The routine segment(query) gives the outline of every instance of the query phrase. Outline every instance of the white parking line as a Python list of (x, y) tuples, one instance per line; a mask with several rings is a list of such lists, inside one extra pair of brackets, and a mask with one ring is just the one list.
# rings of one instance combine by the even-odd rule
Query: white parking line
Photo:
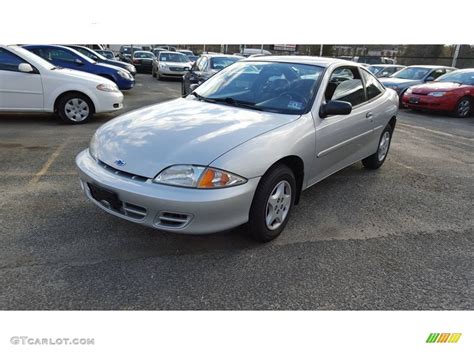
[(420, 126), (397, 122), (397, 126), (400, 126), (408, 128), (413, 128), (432, 133), (447, 137), (458, 139), (465, 140), (469, 142), (473, 142), (474, 144), (474, 138), (465, 137), (453, 134), (440, 131), (423, 127)]
[(33, 177), (30, 181), (29, 184), (34, 184), (38, 182), (41, 177), (45, 175), (50, 167), (54, 162), (60, 154), (68, 142), (67, 140), (66, 140), (56, 148), (49, 158), (42, 167)]

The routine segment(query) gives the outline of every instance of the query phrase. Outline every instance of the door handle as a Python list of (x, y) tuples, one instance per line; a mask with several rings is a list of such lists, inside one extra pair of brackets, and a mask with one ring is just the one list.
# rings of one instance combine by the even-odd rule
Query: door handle
[(366, 118), (371, 119), (373, 118), (373, 113), (372, 112), (368, 112), (366, 115)]

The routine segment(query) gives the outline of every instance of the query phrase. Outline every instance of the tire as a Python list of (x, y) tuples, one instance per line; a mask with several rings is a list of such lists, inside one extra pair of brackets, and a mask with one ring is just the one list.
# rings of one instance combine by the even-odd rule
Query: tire
[(156, 78), (154, 77), (156, 77), (156, 72), (154, 66), (152, 66), (152, 77)]
[(82, 94), (78, 93), (71, 93), (67, 94), (60, 98), (57, 105), (57, 112), (61, 120), (66, 123), (71, 124), (82, 124), (88, 122), (92, 117), (94, 113), (94, 107), (92, 101), (86, 96)]
[[(282, 164), (274, 167), (262, 177), (257, 189), (250, 209), (248, 227), (251, 238), (259, 242), (268, 242), (278, 237), (285, 227), (290, 217), (291, 211), (294, 204), (296, 193), (296, 182), (295, 177), (291, 169)], [(271, 215), (270, 209), (273, 213)]]
[(470, 98), (466, 96), (466, 97), (461, 98), (456, 106), (456, 108), (454, 112), (453, 113), (455, 117), (464, 118), (468, 117), (472, 114), (473, 110), (473, 100)]
[(362, 160), (362, 164), (363, 164), (365, 168), (372, 169), (376, 169), (380, 168), (383, 164), (389, 152), (393, 130), (391, 126), (387, 125), (384, 130), (383, 130), (379, 140), (378, 147), (376, 152), (370, 156)]
[(161, 81), (162, 79), (162, 78), (159, 71), (158, 71), (157, 75), (157, 79)]

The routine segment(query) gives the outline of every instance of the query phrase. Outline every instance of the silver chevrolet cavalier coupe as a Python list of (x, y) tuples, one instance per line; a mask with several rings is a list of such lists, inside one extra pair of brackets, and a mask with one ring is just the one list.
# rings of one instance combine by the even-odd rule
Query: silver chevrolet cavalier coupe
[(289, 219), (293, 206), (298, 203), (301, 192), (334, 173), (360, 160), (369, 170), (381, 167), (387, 157), (398, 111), (398, 98), (394, 90), (384, 88), (372, 74), (356, 63), (331, 58), (280, 56), (245, 59), (231, 65), (208, 80), (186, 97), (136, 110), (112, 120), (100, 127), (92, 138), (89, 149), (82, 151), (76, 158), (82, 188), (87, 197), (100, 208), (118, 217), (162, 230), (194, 234), (217, 232), (248, 223), (249, 234), (258, 241), (270, 241), (281, 233)]

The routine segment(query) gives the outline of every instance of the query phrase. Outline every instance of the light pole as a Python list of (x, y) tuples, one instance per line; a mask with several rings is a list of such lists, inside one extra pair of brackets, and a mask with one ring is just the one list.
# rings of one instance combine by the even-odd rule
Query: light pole
[(320, 48), (320, 52), (319, 56), (322, 57), (323, 53), (323, 46), (321, 43)]
[(452, 62), (452, 67), (455, 67), (457, 62), (457, 60), (459, 53), (461, 45), (456, 45), (454, 54)]

